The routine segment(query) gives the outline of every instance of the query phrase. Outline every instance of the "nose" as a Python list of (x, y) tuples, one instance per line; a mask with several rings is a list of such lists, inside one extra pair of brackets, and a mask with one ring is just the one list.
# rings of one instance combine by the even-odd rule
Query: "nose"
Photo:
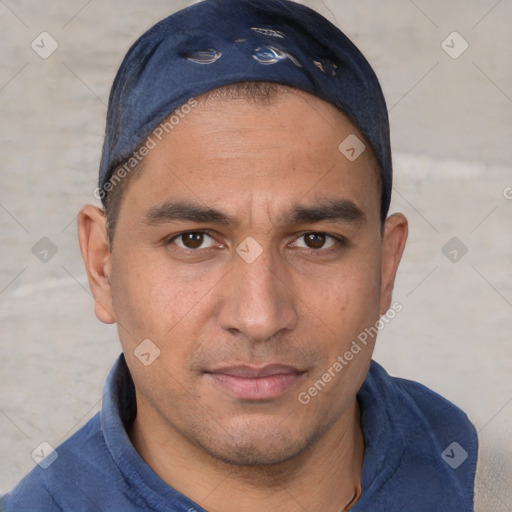
[(298, 318), (296, 305), (298, 298), (294, 292), (287, 272), (283, 265), (279, 265), (277, 256), (273, 257), (269, 249), (264, 249), (261, 255), (250, 263), (235, 253), (233, 267), (226, 277), (221, 306), (218, 319), (220, 326), (234, 334), (242, 334), (254, 343), (268, 340), (282, 331), (291, 331), (297, 326)]

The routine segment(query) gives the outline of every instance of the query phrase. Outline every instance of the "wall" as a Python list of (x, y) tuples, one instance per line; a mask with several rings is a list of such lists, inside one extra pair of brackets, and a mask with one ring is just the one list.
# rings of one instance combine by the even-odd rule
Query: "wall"
[[(474, 422), (482, 441), (477, 483), (478, 511), (512, 511), (512, 343), (512, 228), (512, 116), (512, 4), (506, 1), (418, 0), (327, 0), (307, 2), (337, 24), (365, 53), (380, 77), (390, 111), (395, 168), (393, 211), (402, 211), (410, 220), (410, 238), (397, 279), (395, 297), (405, 309), (381, 332), (375, 357), (390, 373), (422, 382), (461, 406)], [(120, 349), (115, 328), (97, 322), (77, 245), (76, 214), (83, 204), (96, 201), (93, 197), (110, 86), (123, 55), (136, 37), (158, 20), (190, 2), (181, 1), (68, 1), (38, 2), (7, 0), (0, 2), (1, 53), (0, 72), (1, 143), (0, 204), (1, 255), (0, 264), (1, 373), (0, 416), (0, 492), (10, 489), (34, 464), (30, 454), (44, 440), (55, 447), (99, 410), (103, 378)], [(30, 45), (45, 30), (58, 42), (58, 49), (45, 60)]]

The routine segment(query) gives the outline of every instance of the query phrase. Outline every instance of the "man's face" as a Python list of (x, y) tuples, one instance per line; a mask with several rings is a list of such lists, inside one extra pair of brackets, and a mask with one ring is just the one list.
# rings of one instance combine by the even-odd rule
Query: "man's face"
[[(150, 412), (177, 435), (219, 459), (238, 464), (278, 463), (301, 453), (339, 420), (353, 400), (367, 372), (373, 346), (372, 341), (305, 406), (297, 399), (347, 350), (360, 332), (373, 325), (389, 306), (389, 294), (383, 291), (383, 281), (393, 281), (394, 269), (383, 274), (383, 246), (380, 221), (380, 193), (376, 160), (368, 147), (355, 161), (349, 161), (337, 148), (352, 133), (363, 139), (346, 117), (325, 102), (310, 95), (291, 93), (277, 96), (269, 105), (241, 100), (211, 100), (194, 108), (147, 156), (141, 174), (128, 185), (119, 214), (111, 262), (111, 302), (125, 356), (137, 390), (139, 414)], [(161, 355), (147, 367), (133, 353), (145, 338), (158, 347)]]

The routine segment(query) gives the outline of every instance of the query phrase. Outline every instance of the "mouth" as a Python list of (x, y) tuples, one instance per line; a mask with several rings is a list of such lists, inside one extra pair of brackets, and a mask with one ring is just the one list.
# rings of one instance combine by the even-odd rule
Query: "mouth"
[(296, 385), (302, 380), (306, 372), (290, 366), (273, 364), (260, 367), (255, 367), (243, 365), (239, 366), (232, 366), (205, 372), (205, 375), (219, 388), (225, 393), (241, 400), (260, 401), (271, 400), (277, 398)]

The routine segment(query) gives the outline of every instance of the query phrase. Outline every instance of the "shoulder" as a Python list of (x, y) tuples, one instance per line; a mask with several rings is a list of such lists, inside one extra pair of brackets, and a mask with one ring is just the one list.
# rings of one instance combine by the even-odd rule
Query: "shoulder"
[(403, 400), (422, 427), (427, 429), (433, 440), (437, 440), (441, 443), (441, 447), (446, 448), (445, 444), (448, 439), (452, 439), (461, 445), (473, 450), (478, 444), (477, 432), (466, 413), (453, 403), (436, 392), (417, 382), (405, 379), (390, 377), (403, 396)]
[(478, 447), (478, 440), (476, 430), (464, 412), (450, 401), (423, 385), (413, 381), (389, 376), (380, 365), (372, 361), (369, 373), (358, 395), (361, 407), (363, 428), (367, 450), (365, 456), (367, 487), (372, 490), (374, 502), (390, 505), (403, 502), (405, 509), (414, 502), (417, 511), (442, 511), (460, 510), (468, 511), (473, 509), (474, 485)]
[(28, 482), (28, 476), (13, 490), (0, 498), (0, 510), (3, 512), (60, 512), (63, 510), (58, 504), (54, 502), (50, 492), (44, 486), (41, 482), (38, 484), (34, 485), (35, 482)]
[[(66, 441), (56, 448), (52, 458), (48, 457), (39, 464), (11, 491), (3, 497), (1, 503), (3, 512), (54, 512), (68, 510), (87, 510), (94, 509), (94, 497), (88, 495), (92, 484), (97, 485), (108, 468), (111, 472), (113, 464), (110, 458), (102, 436), (98, 414)], [(106, 480), (103, 486), (106, 492)]]
[(371, 394), (372, 393), (387, 405), (393, 407), (386, 407), (390, 414), (397, 414), (401, 417), (395, 417), (395, 421), (402, 423), (401, 418), (407, 423), (414, 419), (413, 424), (422, 430), (426, 428), (433, 434), (438, 434), (443, 436), (455, 434), (462, 439), (477, 440), (476, 431), (465, 412), (449, 400), (422, 384), (411, 380), (390, 376), (378, 363), (372, 361), (366, 384)]

